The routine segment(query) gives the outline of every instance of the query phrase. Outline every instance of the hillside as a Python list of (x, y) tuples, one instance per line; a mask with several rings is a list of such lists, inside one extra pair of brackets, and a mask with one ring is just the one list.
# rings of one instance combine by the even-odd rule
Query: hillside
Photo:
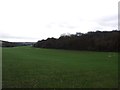
[(34, 42), (12, 42), (0, 40), (0, 42), (3, 42), (0, 44), (0, 48), (1, 46), (4, 47), (9, 47), (22, 46), (30, 46), (34, 44)]
[(1, 43), (0, 43), (0, 47), (15, 47), (16, 46), (15, 43), (6, 41), (0, 40), (0, 42), (3, 42)]

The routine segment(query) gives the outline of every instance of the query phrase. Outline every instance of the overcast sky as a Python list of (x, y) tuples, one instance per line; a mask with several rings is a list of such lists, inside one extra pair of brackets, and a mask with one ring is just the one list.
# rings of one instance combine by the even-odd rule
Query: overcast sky
[(76, 32), (80, 32), (85, 33), (89, 31), (94, 31), (98, 30), (102, 31), (105, 30), (109, 30), (107, 31), (118, 29), (118, 1), (120, 0), (0, 0), (0, 38), (1, 40), (14, 41), (31, 41), (31, 42), (35, 41), (35, 42), (39, 40), (48, 38), (49, 37), (53, 37), (58, 38), (61, 34), (66, 33), (75, 34)]

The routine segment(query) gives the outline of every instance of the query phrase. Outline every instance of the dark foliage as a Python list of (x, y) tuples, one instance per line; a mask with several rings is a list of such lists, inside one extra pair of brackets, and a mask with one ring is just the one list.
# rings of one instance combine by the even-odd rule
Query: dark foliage
[(58, 38), (59, 39), (53, 38), (47, 38), (49, 39), (39, 41), (33, 45), (34, 47), (45, 48), (63, 49), (74, 50), (85, 50), (100, 51), (120, 51), (120, 46), (119, 42), (120, 38), (119, 37), (120, 31), (114, 30), (112, 31), (102, 31), (90, 32), (83, 34), (84, 33), (79, 33), (68, 35), (63, 35)]

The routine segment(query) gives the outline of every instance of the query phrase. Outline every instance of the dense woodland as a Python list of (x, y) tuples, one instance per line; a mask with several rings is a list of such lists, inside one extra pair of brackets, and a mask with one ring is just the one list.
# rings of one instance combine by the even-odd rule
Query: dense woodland
[(114, 31), (99, 31), (91, 32), (93, 31), (86, 33), (79, 33), (67, 35), (61, 35), (58, 39), (54, 38), (49, 38), (45, 40), (41, 40), (39, 41), (35, 44), (32, 46), (39, 48), (47, 48), (60, 49), (75, 50), (83, 50), (98, 51), (120, 51), (120, 46), (119, 41), (120, 41), (119, 39), (120, 31), (116, 30), (112, 30)]

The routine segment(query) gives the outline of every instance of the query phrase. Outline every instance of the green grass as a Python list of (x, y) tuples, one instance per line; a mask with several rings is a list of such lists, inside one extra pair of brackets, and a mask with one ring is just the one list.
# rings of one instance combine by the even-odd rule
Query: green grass
[(75, 51), (65, 50), (45, 49), (29, 47), (15, 47), (13, 48), (3, 48), (3, 88), (116, 88), (118, 85), (118, 54), (113, 52), (101, 52)]
[[(0, 90), (2, 89), (2, 47), (0, 47)], [(1, 44), (1, 43), (0, 42), (0, 44)]]

